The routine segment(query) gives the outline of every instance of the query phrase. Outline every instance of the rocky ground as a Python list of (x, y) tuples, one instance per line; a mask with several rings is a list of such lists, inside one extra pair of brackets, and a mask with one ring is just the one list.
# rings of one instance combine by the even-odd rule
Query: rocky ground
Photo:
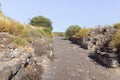
[(44, 67), (50, 62), (50, 59), (52, 59), (52, 47), (51, 43), (48, 43), (48, 41), (44, 39), (39, 39), (41, 38), (36, 39), (32, 42), (25, 46), (21, 46), (15, 45), (12, 41), (12, 39), (14, 36), (7, 33), (0, 33), (0, 80), (40, 80), (41, 78), (41, 76), (40, 76)]
[(120, 69), (118, 68), (107, 68), (104, 66), (100, 64), (95, 61), (94, 60), (92, 57), (89, 57), (89, 51), (86, 50), (79, 47), (79, 45), (73, 44), (69, 41), (68, 40), (64, 40), (61, 38), (56, 38), (53, 44), (54, 46), (54, 53), (57, 57), (57, 59), (50, 63), (45, 70), (42, 76), (42, 80), (119, 80), (120, 78)]

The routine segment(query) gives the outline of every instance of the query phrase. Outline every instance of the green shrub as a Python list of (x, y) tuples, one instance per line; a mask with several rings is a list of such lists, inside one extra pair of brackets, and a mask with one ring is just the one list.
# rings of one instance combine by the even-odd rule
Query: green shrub
[(51, 29), (49, 28), (43, 28), (44, 32), (49, 35), (51, 35)]
[(115, 34), (113, 35), (112, 39), (109, 44), (109, 46), (115, 48), (119, 48), (120, 46), (120, 30), (117, 30)]
[(77, 38), (81, 38), (85, 37), (89, 34), (90, 30), (91, 29), (87, 29), (83, 28), (85, 29), (80, 29), (79, 32), (74, 36)]
[(62, 32), (60, 34), (59, 32), (59, 37), (64, 37), (65, 34)]
[(81, 28), (79, 27), (81, 26), (75, 25), (71, 25), (73, 26), (69, 26), (66, 31), (65, 34), (65, 36), (69, 38), (73, 36), (77, 33), (78, 33)]
[(42, 16), (38, 16), (33, 18), (32, 18), (30, 22), (31, 25), (41, 27), (48, 27), (52, 29), (52, 22), (50, 21), (51, 20)]

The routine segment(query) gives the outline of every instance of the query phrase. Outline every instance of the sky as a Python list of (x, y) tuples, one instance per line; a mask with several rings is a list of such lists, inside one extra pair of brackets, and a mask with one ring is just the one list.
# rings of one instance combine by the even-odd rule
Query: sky
[(94, 27), (97, 25), (103, 25), (101, 26), (108, 25), (112, 25), (116, 23), (120, 22), (120, 0), (0, 0), (0, 2), (2, 5), (2, 10), (6, 16), (7, 16), (22, 23), (26, 23), (25, 24), (29, 23), (30, 19), (31, 19), (36, 16), (43, 16), (50, 19), (52, 21), (53, 29), (54, 32), (63, 32), (71, 25), (79, 25), (82, 27)]

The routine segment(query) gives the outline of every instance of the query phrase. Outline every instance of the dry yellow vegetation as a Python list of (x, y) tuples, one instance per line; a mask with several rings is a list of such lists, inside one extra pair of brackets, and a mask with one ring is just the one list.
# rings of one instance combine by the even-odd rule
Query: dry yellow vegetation
[(28, 42), (34, 39), (38, 38), (42, 38), (48, 36), (52, 37), (52, 33), (48, 28), (42, 27), (37, 27), (30, 25), (26, 24), (22, 24), (18, 22), (11, 19), (12, 18), (6, 17), (1, 11), (0, 14), (0, 32), (5, 32), (11, 34), (9, 35), (13, 35), (16, 37), (13, 38), (13, 42), (19, 45), (24, 45)]
[(77, 38), (81, 38), (85, 37), (89, 34), (90, 30), (91, 29), (87, 29), (83, 28), (84, 29), (80, 29), (79, 32), (74, 36)]

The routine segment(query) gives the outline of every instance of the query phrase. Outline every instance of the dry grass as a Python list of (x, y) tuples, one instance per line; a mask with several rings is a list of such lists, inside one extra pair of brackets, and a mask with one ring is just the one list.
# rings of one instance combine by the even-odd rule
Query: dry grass
[(120, 30), (117, 30), (115, 34), (113, 36), (111, 41), (109, 45), (111, 47), (116, 48), (120, 47)]
[(115, 48), (119, 48), (120, 46), (120, 23), (116, 23), (115, 25), (114, 23), (114, 29), (115, 27), (116, 31), (113, 36), (109, 44), (109, 46)]
[(18, 22), (14, 21), (8, 17), (4, 16), (3, 13), (0, 12), (0, 32), (7, 32), (14, 35), (18, 35), (21, 34), (23, 29), (24, 29), (23, 25)]
[(48, 29), (41, 27), (36, 27), (29, 25), (22, 24), (18, 22), (11, 19), (12, 18), (6, 17), (1, 11), (0, 14), (0, 32), (6, 32), (10, 34), (15, 36), (15, 39), (14, 37), (13, 42), (19, 45), (24, 45), (28, 42), (34, 39), (38, 38), (42, 38), (44, 36), (52, 36), (52, 32)]
[(116, 29), (120, 29), (120, 23), (116, 23), (115, 25), (114, 23), (114, 28)]

